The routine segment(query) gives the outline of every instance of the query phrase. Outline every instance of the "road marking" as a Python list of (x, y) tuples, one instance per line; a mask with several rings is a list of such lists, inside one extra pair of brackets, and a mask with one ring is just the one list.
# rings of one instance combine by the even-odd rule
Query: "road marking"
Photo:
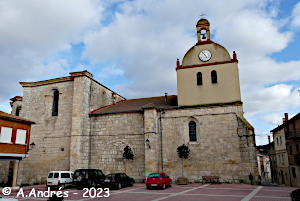
[(168, 196), (162, 197), (151, 201), (158, 201), (172, 197), (182, 194), (188, 192), (198, 189), (203, 188), (211, 184), (205, 184), (205, 185), (198, 187), (187, 190), (179, 193), (172, 194)]
[(122, 193), (125, 192), (129, 192), (135, 190), (144, 188), (146, 187), (140, 187), (138, 188), (134, 188), (127, 190), (111, 191), (110, 192), (111, 195)]
[(263, 187), (264, 186), (259, 186), (255, 189), (249, 194), (244, 198), (240, 201), (248, 201), (256, 195)]

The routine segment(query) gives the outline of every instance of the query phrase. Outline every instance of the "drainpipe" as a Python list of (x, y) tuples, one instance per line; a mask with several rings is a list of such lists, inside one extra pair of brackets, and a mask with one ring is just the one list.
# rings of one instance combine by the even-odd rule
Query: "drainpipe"
[(160, 111), (160, 116), (159, 120), (160, 126), (161, 142), (161, 165), (162, 173), (164, 168), (163, 157), (163, 135), (162, 120), (162, 113), (164, 112)]
[(93, 116), (90, 116), (89, 118), (90, 122), (89, 137), (89, 146), (88, 161), (88, 167), (89, 169), (91, 168), (91, 164), (92, 152), (91, 154), (92, 150), (92, 120)]

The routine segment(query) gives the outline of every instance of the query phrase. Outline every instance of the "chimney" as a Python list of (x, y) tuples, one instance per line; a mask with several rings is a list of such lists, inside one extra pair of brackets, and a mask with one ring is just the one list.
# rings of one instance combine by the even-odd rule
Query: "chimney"
[(179, 59), (177, 59), (176, 64), (176, 68), (179, 68), (180, 67), (180, 63)]
[(168, 100), (167, 93), (165, 93), (165, 102), (169, 101)]
[(286, 123), (289, 119), (288, 118), (288, 113), (283, 114), (285, 115), (285, 121)]
[(268, 142), (270, 145), (270, 136), (268, 136)]

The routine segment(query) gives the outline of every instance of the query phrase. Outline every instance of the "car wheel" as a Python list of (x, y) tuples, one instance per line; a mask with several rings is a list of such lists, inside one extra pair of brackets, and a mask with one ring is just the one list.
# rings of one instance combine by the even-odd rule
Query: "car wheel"
[(84, 188), (80, 185), (77, 185), (77, 190), (82, 190)]
[(130, 183), (130, 186), (133, 186), (134, 184), (134, 182), (132, 180)]
[(58, 189), (63, 190), (65, 189), (65, 184), (60, 184), (60, 188)]
[(117, 189), (121, 189), (122, 185), (121, 187), (121, 183), (117, 183), (116, 186)]
[(165, 182), (162, 187), (163, 190), (167, 189), (166, 188)]
[(149, 190), (152, 188), (149, 186), (145, 187)]
[(82, 182), (84, 178), (85, 177), (81, 174), (76, 177), (78, 178), (76, 178), (78, 182)]
[(170, 181), (170, 183), (169, 187), (172, 187), (172, 181)]

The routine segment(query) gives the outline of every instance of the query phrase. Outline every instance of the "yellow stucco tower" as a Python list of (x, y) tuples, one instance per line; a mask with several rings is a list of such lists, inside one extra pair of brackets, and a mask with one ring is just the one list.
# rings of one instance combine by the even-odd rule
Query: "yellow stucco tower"
[(238, 69), (238, 60), (234, 51), (232, 59), (227, 50), (222, 46), (210, 40), (210, 24), (208, 20), (201, 18), (196, 25), (198, 42), (186, 53), (182, 61), (182, 66), (178, 59), (176, 68), (177, 74), (178, 106), (192, 106), (209, 105), (228, 104), (241, 103), (240, 87)]

